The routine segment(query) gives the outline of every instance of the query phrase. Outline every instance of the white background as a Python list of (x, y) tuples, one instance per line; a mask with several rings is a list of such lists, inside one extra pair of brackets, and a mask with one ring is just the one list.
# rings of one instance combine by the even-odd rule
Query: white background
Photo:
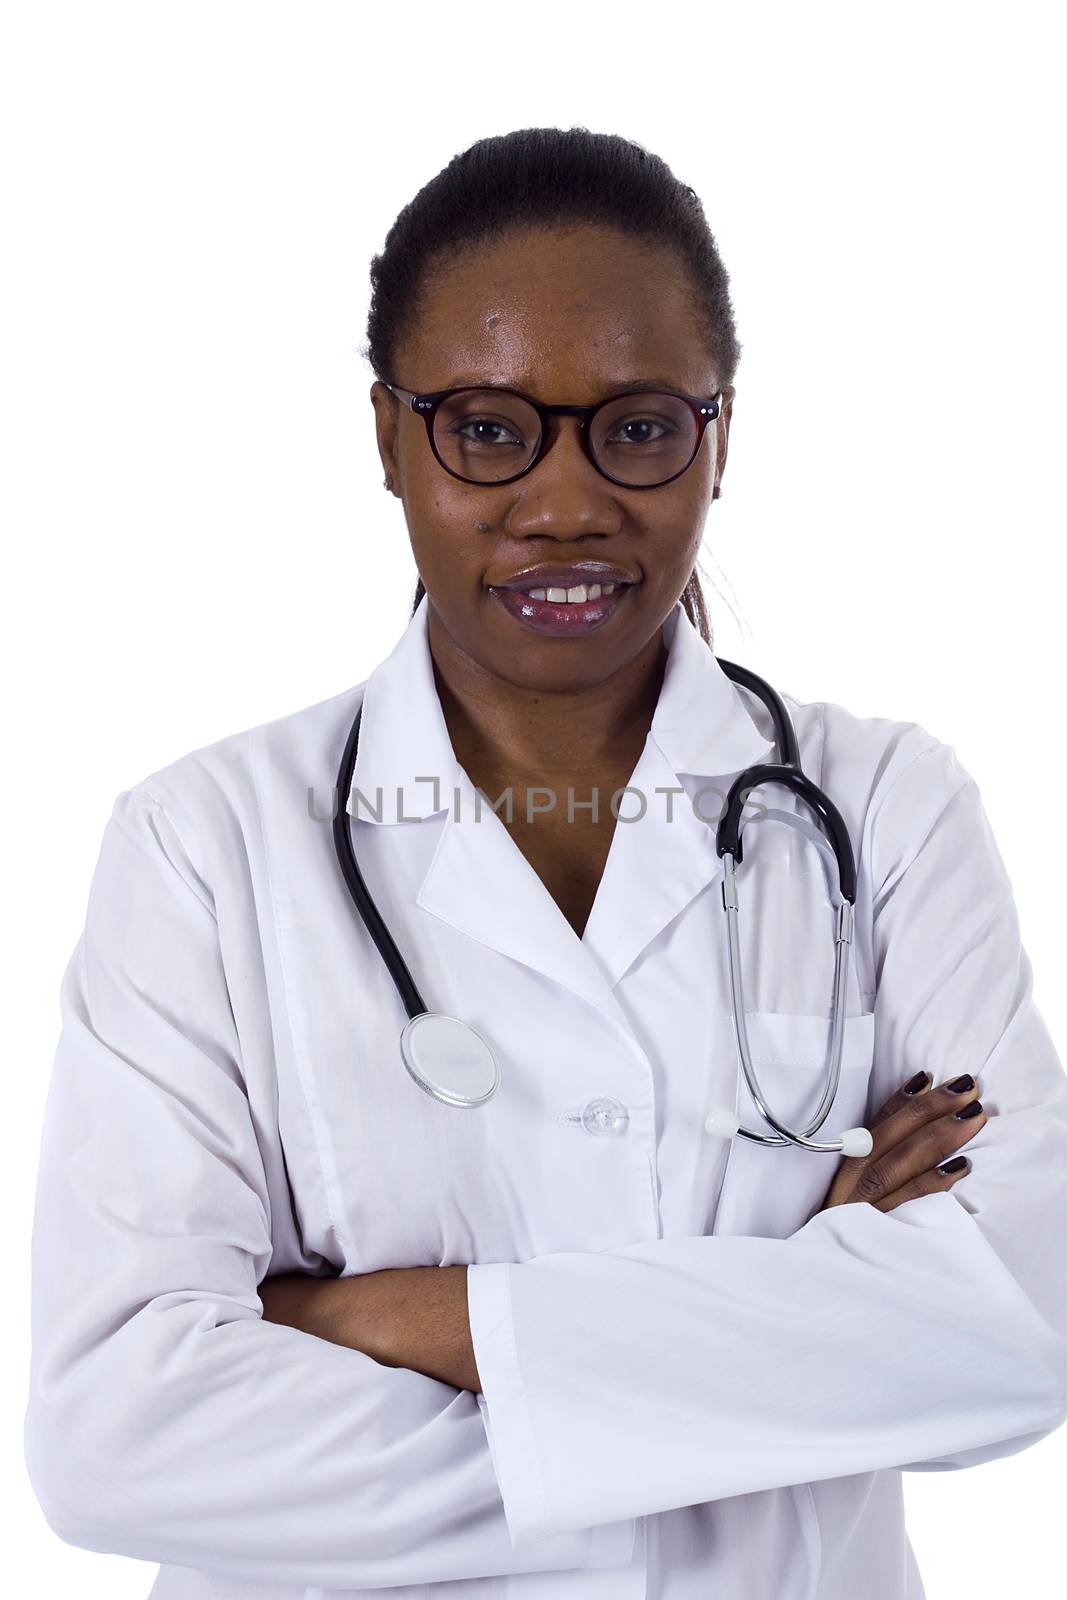
[[(915, 720), (949, 743), (979, 783), (1015, 888), (1039, 1005), (1062, 1049), (1067, 1042), (1061, 909), (1067, 896), (1063, 822), (1051, 800), (1063, 784), (1064, 295), (1062, 54), (1048, 6), (788, 4), (601, 7), (213, 2), (10, 6), (0, 42), (0, 146), (3, 150), (2, 429), (4, 524), (4, 953), (8, 1133), (3, 1170), (12, 1245), (3, 1409), (7, 1564), (17, 1593), (122, 1600), (147, 1594), (155, 1567), (63, 1546), (46, 1526), (22, 1472), (29, 1231), (41, 1114), (58, 1027), (58, 981), (80, 931), (101, 833), (115, 795), (189, 749), (327, 697), (364, 678), (406, 625), (415, 578), (400, 504), (383, 491), (363, 357), (369, 260), (401, 205), (474, 138), (537, 123), (623, 133), (654, 149), (700, 194), (729, 271), (743, 350), (723, 495), (709, 516), (703, 565), (712, 582), (717, 648), (802, 698), (834, 699), (859, 714)], [(1067, 1438), (1062, 1432), (1016, 1457), (967, 1471), (905, 1476), (910, 1530), (931, 1599), (1059, 1589)]]

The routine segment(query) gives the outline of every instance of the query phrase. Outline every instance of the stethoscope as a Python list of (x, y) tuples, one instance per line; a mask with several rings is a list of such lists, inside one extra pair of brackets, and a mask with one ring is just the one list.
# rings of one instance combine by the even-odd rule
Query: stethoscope
[[(855, 861), (846, 826), (836, 806), (802, 771), (795, 731), (784, 702), (770, 685), (747, 669), (716, 656), (725, 675), (760, 699), (772, 716), (780, 763), (754, 765), (741, 772), (731, 785), (716, 836), (716, 849), (724, 864), (722, 898), (726, 921), (731, 999), (737, 1052), (752, 1099), (773, 1133), (763, 1133), (742, 1126), (736, 1113), (723, 1105), (714, 1107), (705, 1121), (706, 1132), (727, 1138), (738, 1136), (768, 1146), (794, 1145), (812, 1151), (857, 1156), (869, 1155), (873, 1142), (866, 1127), (849, 1128), (832, 1140), (813, 1138), (828, 1116), (838, 1091), (843, 1045), (848, 968), (856, 890)], [(742, 860), (742, 826), (742, 810), (753, 788), (771, 783), (789, 788), (814, 813), (816, 824), (786, 812), (762, 807), (763, 815), (799, 829), (820, 848), (826, 866), (830, 896), (835, 908), (835, 957), (827, 1080), (820, 1106), (804, 1129), (793, 1129), (774, 1115), (761, 1089), (752, 1060), (746, 1024), (738, 923), (739, 909), (735, 868)], [(444, 1105), (470, 1109), (485, 1104), (499, 1089), (500, 1069), (490, 1045), (478, 1031), (460, 1019), (429, 1011), (395, 942), (368, 889), (355, 857), (347, 808), (358, 747), (362, 702), (346, 742), (337, 779), (338, 799), (333, 820), (333, 834), (340, 867), (356, 907), (389, 972), (409, 1018), (400, 1034), (400, 1051), (406, 1069), (418, 1087)]]

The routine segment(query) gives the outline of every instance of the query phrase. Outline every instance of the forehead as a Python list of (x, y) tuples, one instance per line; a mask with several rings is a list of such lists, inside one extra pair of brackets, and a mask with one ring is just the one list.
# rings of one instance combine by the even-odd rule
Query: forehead
[(614, 386), (642, 380), (699, 393), (712, 392), (716, 375), (696, 313), (695, 290), (681, 261), (670, 248), (635, 240), (605, 228), (586, 226), (521, 231), (468, 249), (437, 266), (425, 285), (415, 318), (398, 347), (398, 379), (407, 387), (430, 390), (480, 382), (513, 385), (544, 401), (590, 402)]

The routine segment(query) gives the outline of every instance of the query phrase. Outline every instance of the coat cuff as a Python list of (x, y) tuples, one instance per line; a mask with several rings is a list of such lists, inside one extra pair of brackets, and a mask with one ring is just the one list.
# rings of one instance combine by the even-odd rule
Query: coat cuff
[[(476, 1396), (485, 1429), (490, 1455), (502, 1497), (506, 1521), (513, 1548), (530, 1541), (550, 1537), (556, 1532), (534, 1438), (532, 1420), (517, 1359), (510, 1296), (511, 1263), (488, 1263), (467, 1266), (467, 1301), (472, 1343), (482, 1389)], [(631, 1561), (635, 1547), (637, 1518), (591, 1526), (587, 1568), (625, 1566)]]

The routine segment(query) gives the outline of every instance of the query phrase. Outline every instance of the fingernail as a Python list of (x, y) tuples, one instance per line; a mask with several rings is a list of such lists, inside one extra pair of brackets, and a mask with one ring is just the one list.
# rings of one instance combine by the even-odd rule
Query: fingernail
[(913, 1095), (923, 1089), (926, 1085), (932, 1081), (930, 1073), (926, 1071), (921, 1071), (914, 1076), (904, 1087), (903, 1092), (908, 1095)]
[(945, 1087), (950, 1091), (959, 1093), (969, 1091), (975, 1087), (975, 1079), (969, 1074), (964, 1074), (946, 1084)]
[(981, 1114), (983, 1108), (980, 1100), (976, 1100), (971, 1102), (959, 1112), (954, 1115), (957, 1120), (965, 1120), (973, 1118)]
[(970, 1166), (970, 1164), (967, 1158), (963, 1156), (957, 1156), (939, 1166), (937, 1170), (943, 1174), (949, 1175), (956, 1173)]

